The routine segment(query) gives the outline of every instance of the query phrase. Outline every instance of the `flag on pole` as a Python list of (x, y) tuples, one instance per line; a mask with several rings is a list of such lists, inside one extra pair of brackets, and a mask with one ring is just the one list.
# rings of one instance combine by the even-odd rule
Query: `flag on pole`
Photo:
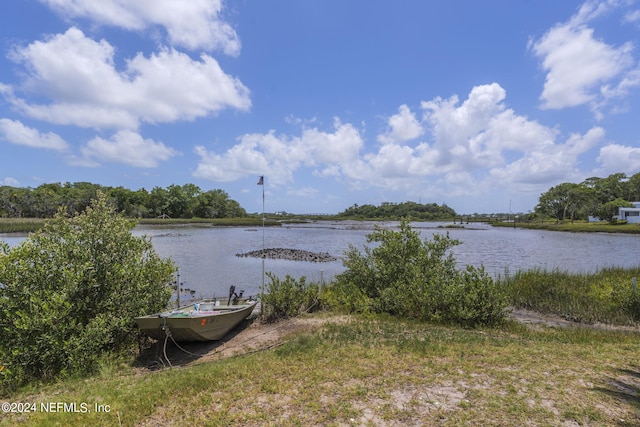
[(257, 185), (264, 185), (264, 176), (260, 176), (259, 178), (259, 182), (258, 180)]

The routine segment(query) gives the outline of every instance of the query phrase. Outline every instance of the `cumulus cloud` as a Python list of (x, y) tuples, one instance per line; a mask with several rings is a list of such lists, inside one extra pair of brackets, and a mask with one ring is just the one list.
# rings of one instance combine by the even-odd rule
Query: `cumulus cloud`
[[(402, 191), (409, 195), (452, 196), (488, 194), (498, 188), (513, 188), (532, 193), (542, 192), (559, 181), (572, 179), (579, 174), (579, 156), (600, 144), (604, 138), (604, 129), (596, 127), (583, 134), (573, 134), (558, 142), (559, 132), (517, 113), (505, 105), (506, 91), (497, 83), (475, 86), (462, 102), (456, 95), (447, 99), (437, 98), (421, 103), (422, 115), (420, 120), (412, 113), (422, 132), (428, 139), (416, 142), (393, 136), (393, 130), (383, 136), (387, 137), (375, 151), (367, 151), (360, 132), (351, 124), (335, 120), (333, 132), (326, 132), (317, 128), (303, 129), (299, 136), (278, 135), (273, 131), (266, 134), (248, 134), (240, 137), (238, 143), (223, 153), (212, 152), (200, 146), (195, 149), (201, 160), (194, 176), (220, 181), (232, 181), (248, 175), (269, 174), (272, 183), (280, 184), (293, 182), (293, 173), (304, 167), (311, 168), (316, 176), (332, 178), (352, 188), (376, 187), (385, 190)], [(398, 116), (409, 117), (410, 109), (400, 106)]]
[(5, 177), (1, 182), (0, 180), (0, 185), (16, 187), (20, 186), (19, 185), (19, 181), (11, 177)]
[(236, 32), (230, 25), (221, 18), (223, 0), (192, 0), (186, 1), (164, 0), (48, 0), (39, 0), (54, 10), (70, 19), (79, 18), (86, 18), (99, 25), (115, 26), (124, 29), (138, 32), (159, 26), (165, 30), (170, 44), (193, 50), (199, 49), (204, 51), (219, 50), (229, 55), (239, 55), (241, 44)]
[(390, 117), (388, 121), (389, 130), (382, 134), (378, 135), (378, 141), (384, 144), (391, 143), (396, 143), (408, 141), (418, 138), (424, 133), (424, 131), (420, 123), (407, 105), (404, 104), (399, 107), (398, 113)]
[(179, 154), (177, 151), (165, 145), (161, 142), (157, 142), (150, 139), (145, 139), (136, 132), (126, 130), (117, 132), (109, 141), (99, 137), (94, 138), (80, 149), (88, 165), (92, 165), (92, 162), (110, 162), (126, 164), (134, 167), (151, 168), (157, 167), (163, 161), (165, 161)]
[(341, 123), (339, 119), (334, 119), (334, 132), (325, 132), (315, 128), (303, 129), (300, 136), (276, 135), (274, 131), (264, 134), (247, 134), (240, 137), (238, 143), (223, 153), (212, 152), (201, 146), (195, 147), (195, 151), (200, 157), (200, 162), (193, 176), (220, 181), (232, 181), (241, 177), (258, 174), (268, 174), (273, 183), (282, 184), (292, 181), (294, 172), (304, 165), (313, 168), (320, 174), (332, 174), (357, 159), (359, 152), (364, 144), (360, 133), (353, 125)]
[(499, 186), (508, 183), (520, 191), (528, 191), (533, 192), (546, 189), (554, 183), (565, 181), (579, 181), (583, 178), (579, 166), (579, 156), (602, 142), (604, 138), (604, 130), (596, 126), (583, 135), (577, 134), (570, 135), (566, 142), (540, 145), (534, 148), (520, 158), (500, 168), (491, 168), (490, 173), (493, 184)]
[(586, 1), (568, 22), (559, 24), (548, 31), (539, 39), (531, 42), (530, 47), (533, 52), (541, 61), (541, 67), (546, 73), (544, 88), (540, 97), (544, 109), (558, 109), (588, 104), (592, 109), (598, 118), (602, 117), (602, 109), (612, 97), (620, 97), (626, 95), (629, 89), (639, 85), (638, 65), (632, 54), (634, 44), (629, 42), (616, 46), (608, 44), (595, 36), (595, 30), (587, 25), (593, 20), (619, 5), (618, 1)]
[(193, 119), (217, 113), (229, 107), (245, 111), (250, 107), (249, 91), (238, 79), (224, 73), (215, 59), (203, 53), (198, 62), (173, 49), (165, 49), (148, 57), (138, 53), (134, 58), (128, 59), (124, 70), (118, 70), (115, 65), (113, 47), (105, 40), (95, 41), (87, 37), (78, 28), (71, 28), (63, 34), (56, 35), (45, 41), (37, 41), (23, 48), (16, 48), (11, 56), (13, 60), (24, 65), (28, 75), (19, 89), (28, 93), (36, 93), (52, 101), (48, 104), (31, 103), (15, 95), (15, 88), (4, 86), (1, 91), (7, 100), (25, 114), (33, 118), (52, 123), (94, 128), (136, 129), (141, 122), (162, 123)]
[(636, 171), (640, 170), (640, 148), (620, 145), (616, 144), (610, 144), (601, 148), (597, 160), (601, 165), (600, 173), (607, 175), (624, 171)]
[(36, 148), (42, 148), (57, 151), (66, 151), (69, 147), (66, 141), (58, 135), (52, 132), (41, 133), (36, 129), (28, 127), (19, 121), (4, 118), (0, 120), (0, 140), (4, 140), (11, 143)]

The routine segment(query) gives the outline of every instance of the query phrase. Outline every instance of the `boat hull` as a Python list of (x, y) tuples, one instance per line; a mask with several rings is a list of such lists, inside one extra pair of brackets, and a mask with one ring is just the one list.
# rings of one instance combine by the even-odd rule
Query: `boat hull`
[(252, 313), (258, 301), (253, 301), (245, 304), (235, 305), (215, 306), (210, 310), (199, 311), (192, 308), (195, 306), (184, 307), (175, 311), (134, 318), (141, 331), (152, 338), (159, 340), (165, 339), (169, 335), (174, 341), (209, 341), (220, 340), (230, 331)]

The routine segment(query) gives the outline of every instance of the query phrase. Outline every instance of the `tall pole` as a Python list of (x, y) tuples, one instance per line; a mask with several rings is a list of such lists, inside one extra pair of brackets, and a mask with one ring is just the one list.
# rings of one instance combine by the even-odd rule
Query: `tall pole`
[(177, 276), (176, 278), (177, 292), (177, 306), (179, 309), (180, 305), (180, 294), (181, 290), (180, 279), (179, 268), (176, 272)]
[(261, 305), (263, 300), (265, 281), (265, 219), (265, 203), (264, 176), (260, 176), (258, 184), (262, 186), (262, 257), (261, 265), (262, 263), (261, 287), (260, 294), (261, 300)]

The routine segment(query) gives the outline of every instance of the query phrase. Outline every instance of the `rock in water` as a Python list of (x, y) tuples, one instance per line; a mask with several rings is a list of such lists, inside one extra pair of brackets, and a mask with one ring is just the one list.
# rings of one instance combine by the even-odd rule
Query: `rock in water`
[(261, 258), (263, 257), (273, 259), (281, 259), (297, 261), (316, 262), (328, 262), (335, 261), (338, 259), (326, 252), (320, 253), (297, 249), (281, 248), (268, 248), (247, 252), (237, 253), (236, 256), (241, 257), (254, 257)]

